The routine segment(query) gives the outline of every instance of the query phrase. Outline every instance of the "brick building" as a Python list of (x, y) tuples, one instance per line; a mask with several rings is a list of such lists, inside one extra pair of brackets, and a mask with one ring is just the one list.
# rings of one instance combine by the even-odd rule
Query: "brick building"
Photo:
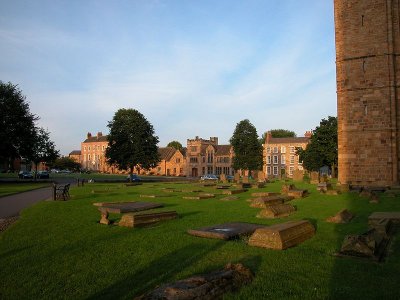
[(108, 145), (107, 136), (103, 136), (102, 132), (98, 132), (96, 136), (94, 136), (90, 133), (87, 134), (87, 138), (81, 143), (81, 164), (84, 169), (102, 172), (107, 172), (114, 173), (118, 170), (116, 168), (111, 166), (106, 163), (105, 154), (105, 150)]
[(288, 177), (292, 177), (294, 170), (298, 169), (303, 171), (303, 167), (296, 152), (296, 148), (299, 147), (305, 149), (310, 139), (312, 132), (307, 131), (304, 137), (273, 138), (270, 132), (267, 132), (266, 138), (264, 146), (264, 166), (263, 170), (267, 177), (278, 177), (285, 174)]
[(68, 157), (76, 162), (81, 164), (81, 158), (82, 158), (81, 154), (81, 150), (74, 150), (69, 153)]
[(399, 184), (399, 147), (400, 107), (399, 103), (400, 87), (400, 27), (399, 0), (335, 0), (335, 30), (338, 114), (338, 178), (340, 183), (364, 186), (384, 186)]
[(154, 168), (147, 172), (148, 173), (156, 175), (177, 176), (186, 176), (186, 155), (185, 157), (186, 150), (185, 148), (178, 150), (172, 147), (162, 147), (157, 150), (160, 156), (160, 163)]
[(186, 166), (187, 164), (186, 175), (194, 177), (201, 176), (207, 174), (214, 174), (218, 175), (222, 174), (231, 175), (233, 174), (233, 170), (231, 166), (232, 162), (233, 152), (231, 145), (218, 145), (218, 137), (212, 137), (208, 140), (203, 139), (196, 136), (196, 139), (187, 139)]

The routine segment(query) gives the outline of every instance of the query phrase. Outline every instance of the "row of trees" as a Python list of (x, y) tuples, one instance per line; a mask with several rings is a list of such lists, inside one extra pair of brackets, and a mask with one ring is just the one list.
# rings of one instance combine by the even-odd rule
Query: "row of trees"
[(8, 169), (12, 168), (14, 159), (23, 158), (32, 162), (37, 166), (40, 162), (48, 163), (52, 162), (59, 156), (59, 152), (56, 148), (54, 143), (50, 138), (50, 133), (45, 129), (36, 125), (36, 123), (40, 118), (30, 112), (29, 105), (18, 86), (11, 83), (5, 83), (0, 81), (0, 137), (0, 161), (6, 164)]

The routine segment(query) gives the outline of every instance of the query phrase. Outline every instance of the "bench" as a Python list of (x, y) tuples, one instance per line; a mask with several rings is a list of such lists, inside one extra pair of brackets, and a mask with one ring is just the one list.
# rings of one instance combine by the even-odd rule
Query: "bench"
[(55, 184), (53, 185), (54, 191), (54, 200), (60, 200), (62, 199), (64, 201), (69, 199), (70, 197), (69, 191), (70, 185), (71, 184), (61, 185), (55, 185)]

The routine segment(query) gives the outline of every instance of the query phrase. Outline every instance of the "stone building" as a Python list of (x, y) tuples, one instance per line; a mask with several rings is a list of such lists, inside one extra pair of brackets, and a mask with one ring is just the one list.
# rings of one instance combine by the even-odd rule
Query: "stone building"
[(147, 173), (154, 175), (177, 176), (186, 176), (186, 150), (185, 148), (178, 150), (172, 147), (162, 147), (157, 150), (160, 156), (160, 163), (154, 168), (146, 172)]
[(96, 136), (92, 136), (92, 134), (88, 132), (86, 140), (81, 143), (81, 164), (83, 169), (102, 172), (108, 172), (113, 173), (118, 170), (116, 168), (111, 166), (106, 163), (105, 155), (105, 151), (108, 145), (107, 136), (103, 136), (102, 132), (98, 132)]
[(81, 150), (74, 150), (69, 153), (68, 157), (76, 162), (81, 164)]
[(400, 87), (400, 27), (399, 0), (335, 0), (335, 31), (338, 115), (338, 179), (340, 183), (364, 186), (385, 186), (399, 184), (399, 167)]
[(264, 165), (263, 170), (267, 177), (267, 178), (278, 177), (285, 175), (288, 177), (292, 177), (294, 170), (303, 170), (302, 162), (299, 161), (299, 157), (296, 153), (296, 148), (299, 147), (305, 149), (311, 138), (311, 132), (307, 131), (304, 137), (273, 138), (270, 132), (267, 132), (264, 148)]
[(197, 137), (194, 139), (188, 139), (187, 142), (186, 163), (187, 167), (186, 172), (187, 176), (195, 177), (207, 174), (212, 174), (221, 175), (219, 174), (233, 175), (232, 163), (233, 151), (231, 145), (218, 145), (218, 137), (211, 137), (207, 140)]

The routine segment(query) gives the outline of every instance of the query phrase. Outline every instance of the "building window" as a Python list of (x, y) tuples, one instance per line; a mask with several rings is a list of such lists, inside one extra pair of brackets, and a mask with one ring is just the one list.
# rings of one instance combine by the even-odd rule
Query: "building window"
[(176, 158), (176, 163), (180, 163), (180, 158)]
[(273, 164), (278, 164), (278, 157), (279, 156), (275, 155), (273, 157)]
[(295, 158), (294, 154), (293, 156), (292, 154), (290, 157), (290, 164), (294, 164)]
[(271, 167), (269, 166), (267, 166), (267, 175), (271, 175)]
[(89, 153), (88, 158), (89, 161), (91, 159), (91, 155)]
[(285, 163), (285, 155), (281, 155), (281, 164), (284, 165)]
[(278, 168), (279, 167), (275, 166), (273, 168), (273, 175), (278, 175)]
[(285, 146), (281, 146), (281, 153), (286, 153), (286, 147)]
[(197, 157), (190, 157), (190, 163), (197, 163), (198, 162)]
[(89, 152), (91, 149), (90, 145), (88, 148)]
[(294, 146), (290, 146), (290, 153), (295, 153), (295, 147)]
[(157, 170), (159, 172), (161, 172), (161, 167), (158, 167)]
[(84, 148), (85, 152), (87, 149), (87, 147), (85, 145)]
[(102, 148), (103, 152), (105, 150), (105, 146), (103, 144)]
[(271, 164), (271, 157), (269, 154), (267, 157), (267, 164)]
[(197, 151), (197, 147), (195, 146), (191, 146), (191, 148), (190, 148), (192, 152), (196, 152)]
[(205, 163), (205, 157), (203, 155), (202, 159), (202, 162)]
[(294, 168), (295, 167), (291, 166), (289, 168), (289, 175), (292, 176), (293, 174)]
[(267, 153), (271, 153), (271, 147), (267, 147)]
[(278, 148), (276, 145), (273, 150), (274, 153), (278, 153)]

